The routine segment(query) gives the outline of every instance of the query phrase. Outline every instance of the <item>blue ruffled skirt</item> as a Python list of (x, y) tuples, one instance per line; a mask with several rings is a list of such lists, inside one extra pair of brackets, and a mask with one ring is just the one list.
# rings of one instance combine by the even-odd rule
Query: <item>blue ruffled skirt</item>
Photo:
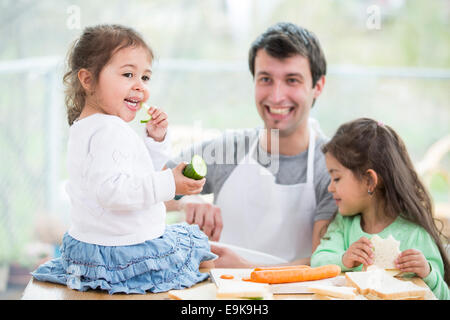
[(104, 246), (80, 242), (65, 233), (61, 247), (61, 257), (47, 262), (38, 267), (31, 275), (36, 279), (42, 281), (47, 281), (66, 285), (71, 288), (81, 291), (92, 289), (107, 290), (110, 294), (119, 293), (131, 293), (162, 292), (174, 289), (181, 289), (189, 287), (208, 278), (208, 273), (199, 273), (199, 266), (201, 262), (213, 259), (217, 256), (211, 252), (207, 236), (197, 226), (183, 223), (166, 226), (165, 232), (161, 237), (138, 244), (125, 246)]

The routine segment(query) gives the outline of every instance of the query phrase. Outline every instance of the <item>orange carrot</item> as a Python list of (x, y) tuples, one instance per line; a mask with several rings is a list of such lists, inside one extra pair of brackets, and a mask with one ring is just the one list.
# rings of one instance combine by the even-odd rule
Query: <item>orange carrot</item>
[(293, 266), (288, 266), (270, 267), (257, 267), (252, 270), (255, 271), (272, 270), (277, 270), (294, 269), (307, 268), (311, 268), (310, 266), (306, 265), (291, 265)]
[(269, 270), (253, 271), (250, 276), (252, 281), (254, 282), (271, 283), (269, 284), (295, 282), (310, 281), (334, 277), (340, 274), (341, 268), (337, 265), (325, 265), (320, 267), (310, 268), (305, 268), (303, 267), (295, 269)]
[(234, 279), (234, 276), (229, 274), (224, 274), (219, 277), (222, 279)]

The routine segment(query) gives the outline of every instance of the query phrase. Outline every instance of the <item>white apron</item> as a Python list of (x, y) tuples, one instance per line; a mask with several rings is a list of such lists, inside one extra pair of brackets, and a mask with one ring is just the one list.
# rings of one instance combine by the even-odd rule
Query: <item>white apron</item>
[(281, 185), (275, 183), (275, 176), (267, 169), (254, 160), (252, 155), (259, 142), (259, 138), (251, 145), (247, 154), (239, 163), (225, 182), (218, 196), (216, 203), (221, 209), (223, 222), (223, 229), (220, 242), (236, 245), (249, 249), (261, 251), (281, 258), (290, 261), (300, 258), (310, 257), (312, 253), (312, 237), (313, 221), (316, 204), (315, 194), (313, 181), (315, 144), (315, 132), (310, 125), (309, 132), (310, 136), (308, 149), (307, 182), (293, 185)]

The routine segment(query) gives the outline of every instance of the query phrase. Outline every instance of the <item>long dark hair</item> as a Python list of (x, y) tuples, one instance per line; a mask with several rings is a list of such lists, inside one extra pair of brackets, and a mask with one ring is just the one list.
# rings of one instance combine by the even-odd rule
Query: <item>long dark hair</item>
[(437, 227), (435, 223), (438, 219), (433, 218), (433, 207), (430, 195), (418, 177), (404, 143), (397, 133), (390, 127), (374, 120), (366, 118), (360, 118), (340, 126), (331, 140), (322, 147), (323, 154), (329, 153), (345, 167), (351, 170), (361, 180), (368, 169), (374, 170), (377, 174), (380, 181), (377, 185), (374, 196), (379, 197), (384, 205), (384, 212), (388, 215), (399, 215), (407, 220), (423, 227), (434, 240), (438, 247), (444, 263), (444, 278), (446, 283), (450, 285), (450, 277), (449, 260), (443, 245), (443, 239), (448, 243), (448, 239)]

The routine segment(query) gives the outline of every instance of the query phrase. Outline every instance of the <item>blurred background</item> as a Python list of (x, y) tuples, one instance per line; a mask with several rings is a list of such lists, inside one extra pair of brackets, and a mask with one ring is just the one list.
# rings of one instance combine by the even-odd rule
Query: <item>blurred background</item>
[[(325, 90), (314, 106), (312, 114), (320, 123), (323, 131), (329, 136), (344, 122), (363, 116), (377, 119), (393, 127), (404, 140), (418, 172), (429, 189), (435, 203), (435, 214), (444, 224), (438, 224), (449, 237), (450, 205), (450, 0), (348, 0), (344, 1), (330, 0), (305, 1), (299, 0), (103, 0), (58, 1), (0, 0), (0, 299), (17, 299), (30, 278), (29, 272), (42, 262), (58, 255), (59, 242), (67, 227), (69, 202), (64, 187), (67, 176), (65, 162), (68, 127), (65, 111), (62, 78), (66, 54), (70, 46), (86, 26), (104, 23), (118, 23), (133, 27), (145, 37), (156, 53), (149, 102), (162, 108), (168, 113), (173, 136), (173, 155), (193, 142), (211, 138), (226, 130), (248, 128), (262, 125), (254, 104), (252, 79), (247, 64), (247, 55), (251, 42), (271, 25), (280, 21), (289, 21), (306, 27), (317, 35), (327, 58), (328, 70)], [(141, 114), (131, 125), (142, 133)]]

